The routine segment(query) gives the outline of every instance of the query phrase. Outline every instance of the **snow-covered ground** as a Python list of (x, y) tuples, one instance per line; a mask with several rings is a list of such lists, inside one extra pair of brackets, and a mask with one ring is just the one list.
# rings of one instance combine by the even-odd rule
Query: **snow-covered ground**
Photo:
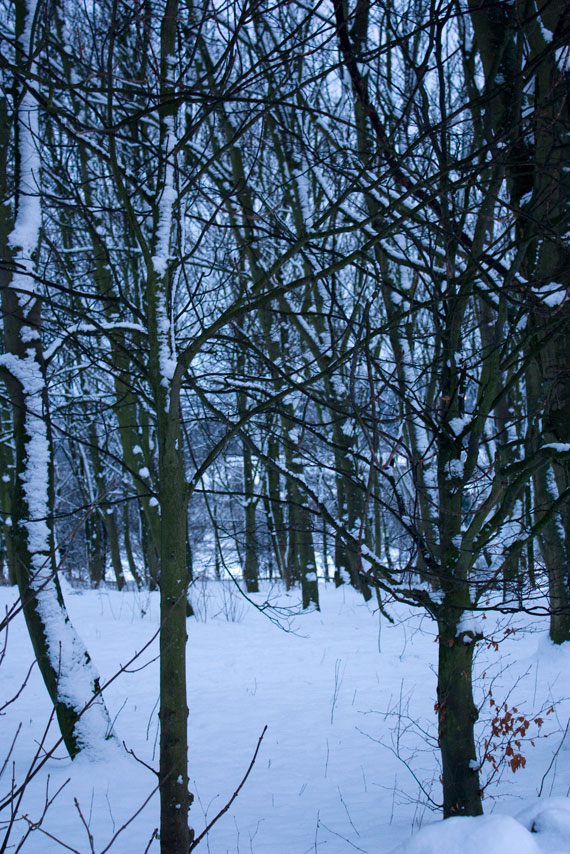
[[(490, 718), (504, 708), (531, 721), (519, 751), (527, 762), (514, 773), (503, 758), (506, 735), (494, 739), (498, 772), (487, 761), (482, 770), (483, 781), (493, 775), (485, 791), (485, 817), (442, 821), (436, 808), (440, 791), (434, 707), (437, 648), (434, 625), (421, 612), (391, 605), (394, 626), (349, 588), (321, 587), (322, 611), (298, 615), (298, 596), (267, 588), (255, 601), (271, 600), (279, 609), (267, 613), (281, 622), (281, 628), (238, 596), (229, 583), (198, 583), (192, 593), (198, 617), (189, 620), (190, 786), (196, 796), (191, 817), (197, 833), (225, 804), (243, 777), (265, 724), (268, 728), (255, 765), (238, 798), (198, 848), (218, 854), (290, 854), (367, 852), (493, 854), (570, 853), (570, 734), (567, 726), (570, 715), (570, 649), (553, 647), (547, 639), (545, 622), (520, 616), (510, 622), (489, 615), (487, 635), (498, 643), (479, 643), (476, 668), (477, 701), (482, 704), (479, 732), (480, 744), (490, 732)], [(128, 854), (159, 851), (159, 842), (151, 839), (159, 818), (156, 777), (142, 762), (157, 768), (157, 639), (104, 690), (117, 738), (70, 762), (61, 746), (26, 787), (6, 850), (40, 854), (64, 851)], [(104, 680), (109, 679), (155, 636), (158, 625), (158, 596), (146, 593), (72, 590), (65, 586), (67, 607)], [(36, 666), (23, 690), (4, 711), (0, 726), (0, 795), (21, 784), (34, 757), (58, 738), (54, 723), (44, 739), (51, 709)], [(10, 624), (0, 678), (2, 703), (18, 692), (33, 656), (21, 615)], [(1, 610), (14, 601), (14, 590), (0, 587)], [(0, 813), (0, 849), (10, 812)], [(492, 710), (485, 698), (490, 687), (495, 705)]]

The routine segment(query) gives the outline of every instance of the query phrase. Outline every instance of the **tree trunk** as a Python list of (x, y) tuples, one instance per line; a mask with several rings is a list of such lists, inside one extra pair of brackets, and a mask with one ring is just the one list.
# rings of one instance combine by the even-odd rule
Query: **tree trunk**
[[(8, 472), (14, 468), (12, 448), (3, 442), (0, 446), (0, 470), (1, 474), (0, 487), (0, 508), (1, 512), (0, 525), (0, 575), (1, 583), (6, 583), (12, 585), (16, 585), (16, 576), (12, 548), (10, 530), (12, 522), (11, 517), (12, 495), (13, 486), (12, 482), (13, 476)], [(2, 426), (7, 428), (10, 423), (9, 433), (12, 433), (11, 417), (7, 415), (2, 420)]]
[(444, 817), (465, 815), (474, 816), (482, 814), (481, 794), (474, 738), (474, 726), (478, 718), (478, 712), (473, 700), (472, 689), (472, 666), (474, 643), (472, 638), (464, 635), (457, 636), (457, 613), (454, 619), (440, 618), (438, 622), (439, 634), (439, 655), (437, 696), (438, 732), (442, 763), (443, 805)]
[[(268, 517), (268, 527), (271, 533), (274, 551), (279, 572), (282, 579), (286, 582), (287, 574), (286, 562), (287, 554), (287, 538), (281, 497), (280, 476), (278, 471), (268, 466), (266, 475), (268, 503), (270, 519)], [(279, 443), (270, 425), (271, 433), (268, 443), (268, 457), (278, 463), (279, 459)]]
[[(245, 539), (243, 577), (247, 592), (258, 592), (259, 588), (256, 513), (257, 500), (254, 494), (254, 475), (251, 451), (247, 443), (243, 442), (242, 449), (244, 496), (245, 506), (244, 510), (245, 520)], [(244, 416), (246, 407), (244, 399), (240, 408), (240, 415)]]
[(137, 568), (132, 546), (131, 535), (131, 524), (129, 508), (129, 502), (124, 502), (123, 521), (123, 529), (124, 545), (130, 572), (138, 589), (142, 589), (143, 585), (143, 580)]
[(297, 484), (296, 478), (302, 479), (304, 470), (303, 460), (300, 456), (300, 450), (290, 444), (292, 421), (285, 417), (284, 422), (290, 439), (285, 443), (286, 470), (294, 476), (287, 480), (288, 514), (288, 547), (286, 565), (288, 587), (293, 585), (296, 580), (301, 582), (302, 606), (305, 610), (312, 604), (319, 610), (318, 587), (311, 515), (305, 497)]
[[(538, 540), (540, 551), (548, 575), (550, 618), (550, 637), (557, 645), (570, 639), (570, 591), (568, 546), (570, 538), (567, 501), (561, 512), (551, 517), (551, 508), (560, 491), (569, 489), (568, 479), (569, 461), (553, 461), (534, 472), (532, 480), (534, 497), (533, 515), (535, 524), (541, 525)], [(551, 389), (548, 376), (544, 369), (543, 360), (535, 357), (527, 370), (527, 394), (529, 410), (533, 413), (543, 413), (542, 426), (534, 421), (529, 433), (528, 454), (537, 454), (541, 445), (556, 442), (566, 443), (570, 437), (570, 428), (563, 418), (554, 419), (552, 412), (562, 408), (558, 403), (560, 390), (559, 383), (555, 384), (556, 395)], [(560, 339), (546, 345), (551, 351), (557, 342), (561, 357)]]
[(32, 40), (35, 3), (18, 0), (16, 10), (16, 37), (22, 49), (18, 51), (19, 75), (15, 87), (17, 109), (14, 119), (14, 129), (17, 172), (14, 228), (7, 234), (8, 218), (2, 217), (0, 235), (0, 255), (14, 263), (1, 266), (0, 279), (4, 325), (4, 356), (0, 357), (0, 367), (11, 400), (14, 431), (14, 485), (11, 534), (15, 569), (25, 618), (39, 668), (54, 706), (64, 743), (71, 757), (87, 746), (91, 737), (108, 738), (111, 732), (111, 723), (100, 694), (99, 680), (86, 649), (72, 627), (66, 612), (58, 580), (53, 537), (53, 466), (51, 436), (41, 332), (41, 304), (35, 289), (33, 256), (38, 251), (41, 214), (39, 162), (36, 147), (39, 129), (38, 106), (33, 96), (23, 86), (23, 81), (35, 75)]
[(109, 548), (112, 566), (118, 590), (122, 590), (126, 584), (125, 580), (122, 563), (118, 530), (116, 520), (114, 515), (114, 511), (111, 507), (107, 507), (107, 511), (105, 515), (105, 524), (107, 531)]
[(160, 571), (160, 559), (153, 532), (149, 524), (147, 514), (144, 507), (140, 505), (141, 543), (142, 553), (145, 564), (145, 573), (147, 577), (150, 591), (154, 591), (158, 589), (159, 585)]
[(176, 401), (171, 401), (169, 413), (159, 412), (159, 465), (161, 524), (160, 583), (161, 617), (160, 648), (160, 756), (161, 854), (188, 854), (191, 840), (188, 818), (191, 799), (188, 789), (187, 755), (188, 751), (187, 730), (188, 710), (186, 692), (186, 630), (188, 578), (186, 549), (187, 517), (185, 473), (179, 413)]
[[(531, 363), (527, 390), (532, 453), (543, 443), (569, 443), (570, 383), (569, 377), (570, 311), (566, 295), (562, 303), (563, 291), (570, 286), (570, 252), (566, 237), (570, 223), (570, 175), (567, 168), (567, 140), (570, 129), (570, 107), (567, 77), (557, 54), (568, 43), (569, 0), (542, 4), (469, 1), (468, 6), (485, 75), (485, 125), (488, 143), (495, 159), (504, 164), (510, 201), (516, 224), (516, 243), (521, 251), (521, 271), (526, 281), (533, 284), (527, 294), (530, 323), (537, 333), (529, 338), (527, 357)], [(570, 511), (567, 504), (556, 517), (544, 521), (539, 545), (548, 575), (551, 600), (551, 638), (557, 643), (570, 639)], [(533, 478), (535, 494), (535, 521), (540, 522), (555, 496), (550, 473), (540, 472)], [(566, 461), (553, 464), (559, 494), (570, 486), (570, 464)], [(559, 290), (560, 301), (548, 299), (552, 286)]]
[(95, 507), (85, 518), (85, 532), (88, 564), (90, 583), (93, 588), (98, 588), (105, 579), (107, 544), (107, 532), (99, 508)]
[[(549, 594), (550, 626), (550, 636), (553, 643), (560, 644), (570, 639), (570, 593), (568, 575), (568, 558), (563, 528), (559, 518), (551, 518), (544, 525), (539, 535), (540, 551), (547, 569)], [(556, 486), (551, 466), (539, 469), (534, 475), (533, 482), (535, 497), (535, 518), (538, 519), (550, 510), (552, 504), (556, 498)]]

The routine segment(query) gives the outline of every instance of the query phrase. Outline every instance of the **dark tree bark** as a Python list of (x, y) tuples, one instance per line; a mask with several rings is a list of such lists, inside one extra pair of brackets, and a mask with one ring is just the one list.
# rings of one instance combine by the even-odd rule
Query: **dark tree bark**
[(437, 698), (438, 733), (442, 764), (443, 807), (444, 817), (460, 815), (482, 815), (481, 791), (474, 737), (474, 726), (478, 718), (478, 712), (473, 700), (472, 685), (472, 667), (474, 647), (473, 636), (457, 633), (457, 610), (453, 617), (442, 610), (438, 621), (439, 635), (439, 644)]
[[(570, 223), (570, 177), (567, 171), (570, 106), (568, 74), (557, 58), (570, 39), (570, 6), (569, 1), (513, 4), (470, 0), (469, 10), (485, 75), (485, 133), (495, 160), (504, 166), (521, 258), (520, 269), (529, 285), (527, 296), (530, 328), (535, 334), (529, 338), (529, 367), (527, 373), (527, 403), (531, 420), (528, 441), (529, 453), (537, 453), (543, 444), (570, 442), (570, 310), (565, 292), (570, 285), (570, 252), (566, 237)], [(557, 498), (570, 490), (570, 461), (561, 458), (533, 474), (534, 522), (540, 528), (539, 547), (549, 578), (552, 640), (557, 644), (570, 639), (570, 508), (568, 500), (555, 514), (550, 511)]]

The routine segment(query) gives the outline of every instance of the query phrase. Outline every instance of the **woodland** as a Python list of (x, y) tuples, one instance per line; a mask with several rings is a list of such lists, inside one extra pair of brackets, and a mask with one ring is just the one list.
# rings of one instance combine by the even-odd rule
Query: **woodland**
[[(161, 854), (186, 854), (195, 846), (188, 771), (187, 638), (198, 577), (233, 581), (253, 608), (272, 613), (259, 594), (268, 580), (300, 595), (301, 609), (318, 612), (323, 585), (352, 588), (389, 620), (392, 602), (430, 617), (438, 647), (436, 708), (444, 817), (479, 816), (484, 808), (473, 732), (478, 716), (471, 679), (474, 649), (486, 637), (483, 619), (494, 612), (548, 618), (554, 645), (570, 641), (570, 6), (568, 0), (332, 0), (314, 3), (250, 0), (0, 0), (0, 285), (2, 304), (0, 372), (0, 570), (3, 585), (18, 585), (19, 603), (1, 619), (3, 632), (21, 609), (66, 751), (73, 759), (110, 732), (105, 695), (91, 657), (68, 616), (61, 584), (157, 591), (160, 601), (159, 789)], [(0, 804), (9, 811), (19, 791), (16, 785)]]

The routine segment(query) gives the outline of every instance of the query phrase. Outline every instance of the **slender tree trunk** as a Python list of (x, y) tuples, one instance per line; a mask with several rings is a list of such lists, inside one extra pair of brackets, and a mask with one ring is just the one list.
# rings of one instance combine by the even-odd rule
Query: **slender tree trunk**
[[(568, 558), (563, 530), (559, 517), (547, 520), (539, 534), (540, 551), (548, 571), (549, 604), (550, 612), (550, 636), (553, 643), (560, 644), (570, 639), (570, 592), (568, 578)], [(535, 506), (535, 519), (539, 520), (543, 515), (548, 513), (557, 496), (553, 471), (550, 464), (535, 472), (533, 479)]]
[(439, 649), (437, 703), (439, 745), (441, 750), (444, 817), (463, 815), (473, 816), (482, 814), (481, 794), (474, 737), (474, 726), (478, 718), (478, 712), (473, 700), (472, 689), (472, 666), (474, 646), (473, 638), (463, 635), (457, 636), (457, 611), (451, 619), (442, 616), (438, 622), (439, 634)]
[(161, 809), (161, 854), (188, 854), (191, 838), (188, 820), (191, 797), (188, 790), (188, 745), (187, 732), (188, 710), (186, 692), (186, 629), (188, 574), (186, 561), (187, 507), (184, 497), (186, 490), (182, 437), (178, 407), (175, 401), (171, 401), (169, 413), (159, 412), (159, 468), (161, 523), (160, 586), (161, 612), (160, 653), (160, 787)]
[(297, 477), (302, 479), (304, 470), (303, 462), (299, 452), (291, 443), (292, 420), (284, 417), (284, 425), (290, 440), (285, 443), (285, 453), (286, 469), (294, 476), (287, 480), (288, 514), (288, 528), (287, 573), (286, 582), (289, 587), (300, 580), (302, 595), (302, 606), (305, 610), (312, 604), (319, 610), (318, 587), (311, 515), (305, 498), (296, 482)]
[[(117, 587), (120, 591), (124, 587), (125, 581), (122, 565), (118, 532), (113, 506), (106, 501), (109, 486), (106, 481), (104, 469), (101, 457), (100, 446), (96, 425), (92, 423), (90, 429), (91, 462), (96, 486), (98, 506), (92, 518), (100, 530), (100, 539), (101, 554), (99, 559), (102, 566), (102, 573), (101, 580), (105, 579), (106, 557), (107, 547), (108, 547)], [(93, 555), (94, 559), (97, 560), (97, 555)]]
[(87, 555), (90, 583), (93, 588), (98, 588), (105, 579), (106, 560), (107, 548), (107, 539), (105, 526), (99, 508), (95, 507), (85, 518), (85, 531)]
[[(569, 579), (570, 563), (568, 552), (570, 533), (568, 521), (568, 501), (560, 514), (551, 515), (551, 508), (559, 493), (569, 487), (568, 479), (569, 461), (554, 461), (534, 472), (532, 480), (534, 496), (533, 507), (534, 522), (540, 525), (538, 543), (548, 578), (550, 613), (550, 636), (553, 642), (559, 644), (570, 639), (570, 583)], [(527, 372), (527, 404), (533, 416), (533, 425), (529, 434), (528, 455), (538, 453), (541, 445), (553, 442), (567, 442), (570, 437), (570, 427), (562, 418), (554, 419), (548, 409), (557, 411), (558, 394), (553, 395), (554, 400), (545, 409), (545, 389), (549, 388), (548, 380), (541, 365), (542, 360), (534, 358)], [(540, 433), (536, 415), (543, 411), (542, 428)], [(558, 479), (554, 474), (558, 468)], [(552, 342), (548, 347), (553, 348)]]
[(143, 580), (137, 568), (132, 546), (131, 533), (131, 523), (128, 502), (125, 501), (123, 515), (123, 529), (124, 545), (130, 572), (138, 589), (142, 589), (143, 585)]
[[(268, 502), (271, 519), (269, 526), (271, 530), (277, 564), (281, 578), (286, 581), (287, 577), (287, 567), (286, 563), (287, 553), (287, 536), (281, 499), (280, 478), (279, 472), (269, 466), (266, 473)], [(278, 440), (272, 431), (268, 444), (268, 455), (271, 460), (279, 461), (279, 444)]]
[(254, 495), (254, 482), (252, 464), (252, 457), (250, 449), (244, 443), (243, 452), (244, 482), (245, 510), (245, 534), (244, 579), (247, 592), (257, 592), (259, 587), (256, 509), (257, 501)]
[(108, 507), (105, 516), (105, 524), (107, 531), (109, 548), (112, 566), (118, 590), (122, 590), (126, 584), (125, 580), (122, 563), (119, 536), (117, 523), (114, 514), (114, 510)]
[(148, 517), (144, 507), (140, 506), (141, 541), (143, 558), (145, 563), (145, 570), (150, 590), (153, 591), (157, 590), (159, 586), (160, 570), (160, 561), (159, 550), (156, 545), (154, 536), (148, 521)]
[[(10, 530), (12, 522), (11, 515), (13, 481), (13, 455), (11, 447), (3, 443), (0, 447), (0, 507), (2, 514), (0, 521), (0, 548), (1, 552), (0, 561), (0, 578), (5, 579), (1, 582), (16, 585), (16, 578)], [(8, 419), (2, 418), (4, 425)], [(10, 433), (12, 432), (10, 419)]]
[[(255, 592), (259, 591), (258, 564), (257, 527), (256, 511), (257, 501), (254, 493), (255, 489), (255, 483), (253, 463), (251, 451), (247, 442), (242, 441), (242, 454), (244, 501), (244, 515), (245, 529), (243, 577), (247, 592)], [(245, 417), (247, 409), (247, 398), (241, 391), (238, 395), (238, 410), (241, 418)], [(238, 373), (242, 376), (245, 366), (243, 355), (240, 351), (238, 355)]]
[[(340, 426), (335, 426), (334, 436), (335, 444), (335, 463), (337, 487), (337, 503), (339, 520), (350, 533), (354, 533), (355, 526), (363, 510), (364, 497), (360, 489), (354, 484), (357, 478), (352, 457), (353, 438), (345, 434)], [(369, 586), (360, 574), (360, 559), (356, 545), (352, 541), (348, 542), (337, 532), (335, 536), (335, 583), (338, 587), (344, 581), (343, 572), (347, 574), (351, 584), (363, 595), (365, 601), (369, 601), (372, 594)]]

